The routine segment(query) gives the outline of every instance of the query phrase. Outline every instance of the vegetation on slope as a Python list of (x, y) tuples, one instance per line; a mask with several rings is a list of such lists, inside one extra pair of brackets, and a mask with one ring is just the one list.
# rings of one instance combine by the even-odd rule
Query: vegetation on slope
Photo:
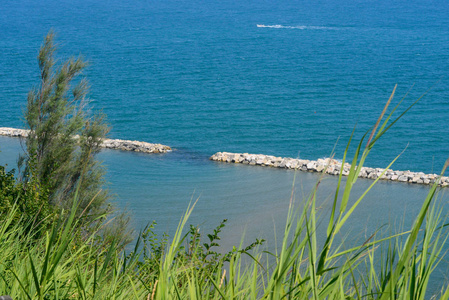
[[(316, 197), (324, 172), (301, 205), (295, 205), (292, 197), (281, 245), (274, 254), (263, 251), (262, 241), (258, 241), (245, 248), (235, 248), (226, 254), (219, 254), (217, 250), (220, 232), (224, 225), (225, 220), (210, 234), (203, 238), (198, 228), (185, 226), (195, 205), (190, 206), (181, 220), (175, 234), (170, 240), (167, 236), (157, 237), (153, 232), (154, 222), (139, 236), (134, 251), (126, 255), (119, 241), (104, 238), (102, 227), (110, 211), (90, 207), (98, 195), (86, 190), (92, 186), (83, 184), (89, 177), (89, 168), (97, 166), (91, 159), (95, 149), (86, 152), (81, 143), (89, 144), (95, 137), (88, 134), (74, 141), (71, 137), (77, 131), (58, 131), (51, 125), (60, 122), (63, 129), (68, 118), (56, 119), (49, 115), (40, 116), (46, 120), (58, 120), (42, 127), (30, 124), (30, 128), (36, 132), (27, 143), (29, 157), (26, 161), (26, 179), (23, 183), (0, 167), (0, 294), (9, 294), (14, 299), (307, 299), (423, 299), (430, 297), (427, 290), (432, 273), (444, 257), (447, 238), (446, 220), (436, 201), (439, 192), (438, 181), (431, 187), (411, 228), (388, 237), (375, 234), (358, 246), (347, 250), (337, 239), (337, 235), (378, 179), (353, 203), (351, 194), (361, 168), (375, 143), (413, 104), (395, 119), (391, 118), (399, 105), (386, 114), (393, 96), (393, 92), (376, 124), (357, 144), (350, 171), (345, 181), (339, 176), (328, 220), (324, 220), (316, 206)], [(76, 148), (68, 156), (75, 159), (67, 164), (77, 163), (85, 168), (73, 168), (76, 174), (69, 173), (56, 163), (51, 169), (53, 155), (39, 161), (49, 153), (59, 155), (56, 149), (45, 151), (42, 144), (50, 143), (61, 138)], [(318, 242), (317, 234), (318, 224), (326, 224), (326, 235), (323, 243)], [(442, 283), (441, 292), (434, 296), (449, 299), (449, 289), (446, 283)], [(28, 111), (33, 111), (32, 104), (40, 97), (32, 93)], [(347, 154), (352, 142), (351, 138), (344, 154), (343, 165), (348, 159)], [(83, 123), (81, 133), (91, 125)], [(69, 184), (62, 179), (74, 179)], [(448, 167), (448, 160), (441, 173)], [(69, 116), (77, 115), (71, 110)]]
[(100, 150), (101, 140), (105, 137), (109, 130), (102, 115), (89, 115), (86, 108), (88, 83), (86, 79), (80, 77), (86, 65), (81, 57), (69, 59), (60, 66), (56, 66), (54, 35), (51, 31), (46, 37), (37, 57), (40, 71), (40, 84), (29, 92), (25, 114), (26, 125), (31, 132), (26, 139), (25, 172), (25, 180), (35, 180), (46, 190), (50, 203), (65, 209), (71, 208), (76, 185), (80, 186), (78, 197), (79, 199), (78, 214), (85, 209), (87, 215), (100, 213), (106, 211), (105, 203), (109, 196), (108, 192), (102, 189), (105, 183), (103, 169), (94, 157)]

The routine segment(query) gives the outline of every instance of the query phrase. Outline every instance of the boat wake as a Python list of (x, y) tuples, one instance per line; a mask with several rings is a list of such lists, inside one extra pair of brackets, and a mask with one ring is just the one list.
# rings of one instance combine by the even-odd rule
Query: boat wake
[(316, 26), (290, 26), (282, 25), (276, 24), (278, 25), (272, 25), (256, 24), (257, 27), (262, 28), (266, 28), (285, 29), (291, 29), (310, 30), (337, 30), (340, 29), (336, 27)]

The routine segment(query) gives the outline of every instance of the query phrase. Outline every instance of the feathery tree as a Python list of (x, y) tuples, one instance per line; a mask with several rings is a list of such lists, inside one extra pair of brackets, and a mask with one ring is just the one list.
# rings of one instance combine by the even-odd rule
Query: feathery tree
[(39, 182), (41, 191), (47, 193), (51, 204), (67, 209), (71, 207), (78, 186), (77, 198), (79, 202), (78, 213), (84, 212), (84, 216), (89, 215), (103, 214), (109, 210), (106, 201), (109, 197), (108, 192), (102, 189), (105, 182), (104, 177), (104, 170), (99, 162), (94, 158), (100, 149), (101, 142), (109, 130), (104, 121), (103, 115), (92, 115), (86, 110), (88, 85), (86, 78), (80, 78), (86, 65), (81, 57), (71, 58), (64, 63), (58, 66), (54, 56), (56, 48), (54, 41), (54, 33), (50, 31), (46, 37), (39, 51), (38, 60), (40, 72), (40, 83), (29, 92), (25, 114), (25, 120), (30, 132), (26, 140), (25, 173), (25, 178), (33, 178)]

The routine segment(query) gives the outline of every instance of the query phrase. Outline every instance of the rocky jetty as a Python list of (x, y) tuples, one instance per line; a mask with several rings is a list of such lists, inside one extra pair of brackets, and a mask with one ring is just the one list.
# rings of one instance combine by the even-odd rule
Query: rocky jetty
[[(350, 169), (350, 164), (346, 163), (342, 166), (341, 162), (337, 160), (328, 158), (315, 160), (305, 160), (301, 159), (287, 158), (258, 154), (239, 153), (219, 152), (210, 157), (210, 160), (231, 163), (237, 163), (269, 167), (281, 168), (298, 170), (308, 172), (324, 172), (330, 175), (338, 175), (343, 167), (342, 174), (348, 176)], [(381, 180), (386, 180), (419, 184), (432, 184), (440, 177), (436, 174), (426, 174), (422, 172), (400, 171), (396, 171), (389, 169), (376, 168), (362, 167), (358, 177), (370, 179), (376, 179), (380, 177)], [(442, 177), (439, 184), (442, 186), (449, 186), (449, 177)]]
[(28, 135), (29, 130), (20, 129), (4, 127), (0, 127), (0, 135), (12, 137), (27, 137)]
[[(156, 144), (138, 141), (125, 140), (115, 139), (104, 139), (102, 143), (101, 147), (111, 149), (148, 153), (165, 153), (173, 150), (168, 146), (160, 144)], [(14, 128), (0, 127), (0, 135), (12, 137), (27, 137), (30, 130), (18, 129)]]
[(160, 144), (156, 144), (138, 141), (125, 140), (115, 139), (104, 139), (101, 146), (104, 148), (122, 150), (127, 151), (131, 151), (149, 153), (165, 153), (173, 150), (168, 146)]

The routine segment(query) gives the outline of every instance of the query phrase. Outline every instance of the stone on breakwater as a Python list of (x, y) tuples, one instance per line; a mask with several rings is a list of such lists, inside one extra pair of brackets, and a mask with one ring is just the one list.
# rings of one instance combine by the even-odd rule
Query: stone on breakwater
[[(258, 154), (218, 152), (209, 158), (214, 161), (230, 162), (246, 164), (299, 170), (309, 172), (324, 172), (331, 175), (339, 175), (341, 173), (345, 176), (349, 175), (351, 165), (346, 162), (343, 166), (343, 170), (341, 170), (341, 162), (331, 158), (319, 159), (316, 161), (277, 157)], [(435, 174), (426, 174), (422, 172), (400, 171), (396, 171), (389, 169), (362, 167), (359, 174), (360, 178), (376, 179), (396, 181), (420, 184), (433, 184), (439, 176)], [(440, 186), (449, 186), (449, 177), (441, 177), (440, 182)]]
[(28, 135), (29, 130), (20, 129), (4, 127), (0, 127), (0, 135), (12, 137), (27, 137)]
[[(104, 139), (101, 145), (102, 148), (115, 149), (119, 150), (139, 152), (148, 153), (165, 153), (173, 150), (168, 146), (160, 144), (156, 144), (138, 141), (125, 140), (115, 139)], [(29, 133), (29, 130), (19, 129), (14, 128), (0, 127), (0, 135), (12, 137), (27, 137)]]
[(111, 149), (117, 149), (119, 150), (130, 151), (148, 153), (161, 153), (170, 152), (171, 148), (168, 146), (160, 144), (154, 144), (145, 142), (125, 140), (115, 139), (105, 139), (100, 147)]

